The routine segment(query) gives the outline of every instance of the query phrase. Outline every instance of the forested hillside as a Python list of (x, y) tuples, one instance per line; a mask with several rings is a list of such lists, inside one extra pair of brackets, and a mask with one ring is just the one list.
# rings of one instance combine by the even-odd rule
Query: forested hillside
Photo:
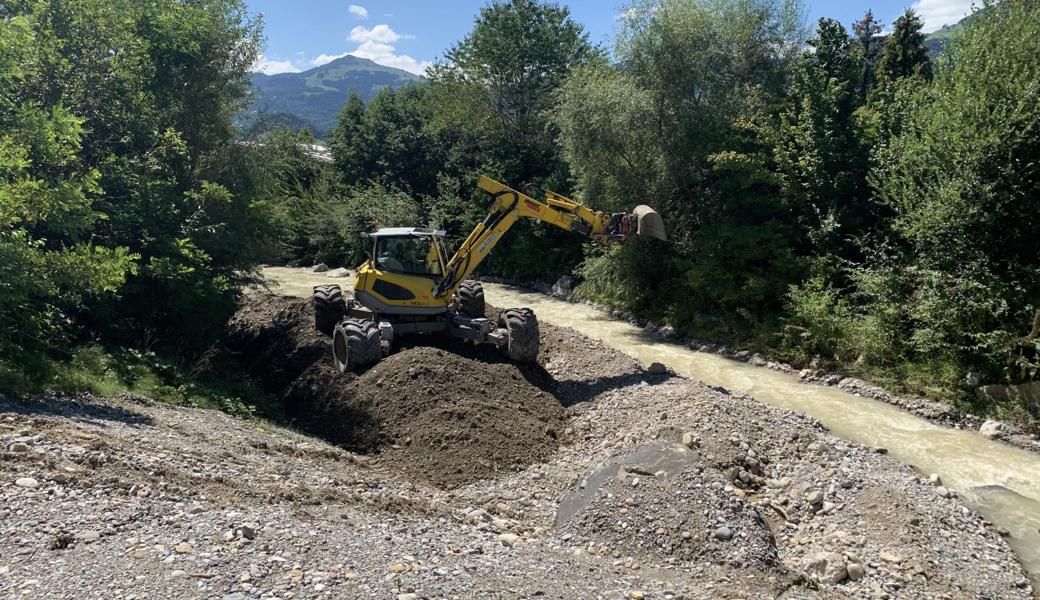
[[(377, 225), (433, 224), (460, 239), (483, 214), (489, 200), (473, 186), (479, 174), (489, 175), (534, 195), (552, 189), (607, 211), (652, 204), (668, 224), (671, 241), (645, 240), (607, 250), (588, 247), (566, 233), (523, 222), (481, 267), (483, 272), (522, 281), (549, 280), (573, 271), (581, 282), (575, 294), (672, 324), (690, 336), (758, 349), (802, 365), (813, 361), (1022, 421), (1040, 413), (1035, 405), (986, 405), (973, 391), (984, 383), (1016, 384), (1037, 379), (1040, 320), (1040, 181), (1040, 88), (1040, 5), (1023, 0), (1004, 0), (970, 21), (936, 60), (929, 57), (919, 18), (909, 11), (892, 24), (878, 23), (870, 13), (849, 28), (828, 18), (807, 25), (797, 0), (638, 0), (624, 9), (613, 45), (597, 48), (565, 8), (533, 0), (497, 0), (482, 10), (471, 30), (428, 72), (428, 82), (346, 99), (329, 139), (336, 159), (332, 168), (310, 163), (290, 131), (265, 132), (254, 144), (233, 144), (233, 119), (248, 109), (249, 70), (261, 46), (261, 29), (238, 0), (73, 0), (58, 3), (23, 1), (0, 5), (0, 330), (0, 379), (7, 390), (54, 384), (71, 361), (103, 360), (112, 352), (169, 357), (172, 365), (198, 365), (260, 261), (359, 263), (365, 253), (360, 235)], [(170, 374), (162, 384), (175, 389), (185, 382)]]
[(408, 83), (420, 82), (423, 78), (401, 70), (383, 66), (366, 59), (348, 55), (300, 73), (284, 73), (273, 75), (251, 73), (251, 82), (256, 96), (247, 120), (265, 119), (284, 124), (298, 130), (306, 128), (321, 138), (335, 127), (337, 118), (346, 97), (351, 93), (356, 93), (365, 100), (372, 99), (382, 88), (395, 88)]

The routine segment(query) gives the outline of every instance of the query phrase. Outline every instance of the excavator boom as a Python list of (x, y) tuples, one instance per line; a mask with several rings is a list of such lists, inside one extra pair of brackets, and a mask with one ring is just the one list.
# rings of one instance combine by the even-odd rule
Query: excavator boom
[(487, 177), (481, 176), (477, 185), (494, 197), (494, 201), (487, 215), (473, 230), (446, 265), (444, 277), (433, 292), (439, 298), (449, 295), (472, 273), (519, 218), (527, 217), (575, 232), (601, 244), (624, 241), (631, 235), (645, 235), (665, 240), (666, 234), (662, 219), (652, 208), (644, 205), (637, 206), (632, 213), (620, 213), (608, 214), (590, 209), (560, 194), (548, 192), (544, 203)]

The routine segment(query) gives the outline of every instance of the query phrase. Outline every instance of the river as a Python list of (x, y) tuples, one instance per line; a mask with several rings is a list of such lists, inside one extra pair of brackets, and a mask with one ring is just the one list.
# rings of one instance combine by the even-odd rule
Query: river
[[(964, 501), (995, 524), (1010, 531), (1009, 541), (1033, 580), (1035, 588), (1040, 589), (1040, 454), (984, 438), (975, 432), (937, 425), (886, 403), (851, 394), (836, 388), (802, 383), (794, 376), (691, 350), (682, 345), (653, 338), (641, 329), (585, 305), (568, 303), (537, 292), (504, 285), (484, 284), (487, 302), (498, 307), (532, 307), (541, 322), (571, 328), (598, 339), (646, 364), (659, 361), (683, 376), (744, 393), (768, 404), (808, 414), (828, 428), (834, 435), (874, 447), (885, 447), (890, 454), (917, 468), (923, 475), (938, 474), (946, 487), (958, 493)], [(278, 283), (273, 288), (288, 295), (310, 296), (310, 286), (334, 281), (299, 269), (271, 268), (264, 271)], [(347, 288), (351, 280), (337, 280)]]

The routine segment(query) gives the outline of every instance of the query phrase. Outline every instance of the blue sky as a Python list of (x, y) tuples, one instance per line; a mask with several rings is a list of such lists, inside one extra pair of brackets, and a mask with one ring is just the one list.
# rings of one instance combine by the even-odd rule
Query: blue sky
[[(250, 10), (263, 15), (267, 42), (265, 49), (255, 68), (266, 73), (292, 72), (306, 70), (347, 54), (368, 58), (385, 65), (420, 73), (433, 61), (441, 57), (444, 51), (466, 35), (485, 0), (356, 0), (357, 4), (338, 0), (246, 0)], [(810, 23), (822, 16), (838, 19), (848, 26), (870, 8), (886, 28), (908, 7), (913, 7), (924, 20), (926, 32), (957, 21), (970, 11), (972, 0), (806, 0)], [(612, 39), (617, 17), (626, 2), (616, 0), (565, 0), (560, 3), (569, 7), (573, 18), (585, 26), (593, 42), (607, 44)]]

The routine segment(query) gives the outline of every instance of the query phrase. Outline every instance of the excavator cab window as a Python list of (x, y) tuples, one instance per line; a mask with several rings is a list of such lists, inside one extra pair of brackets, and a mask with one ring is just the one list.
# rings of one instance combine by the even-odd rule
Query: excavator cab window
[(441, 260), (437, 248), (430, 237), (405, 235), (407, 236), (381, 236), (376, 238), (374, 255), (376, 267), (382, 270), (392, 272), (404, 274), (436, 277), (442, 275)]

